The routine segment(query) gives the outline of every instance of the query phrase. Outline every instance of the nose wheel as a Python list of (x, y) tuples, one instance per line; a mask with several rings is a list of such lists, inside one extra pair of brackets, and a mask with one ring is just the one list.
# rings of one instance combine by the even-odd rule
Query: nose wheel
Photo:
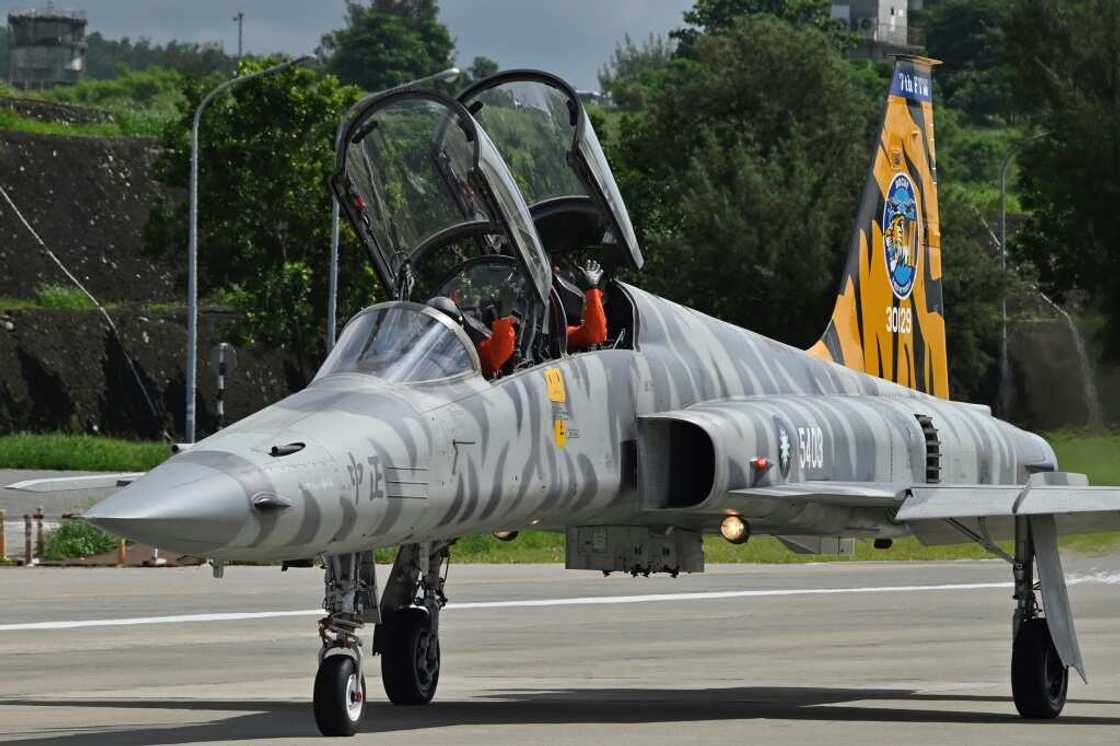
[(326, 736), (353, 736), (363, 715), (366, 697), (365, 677), (361, 674), (354, 658), (344, 654), (335, 654), (324, 658), (319, 667), (314, 686), (314, 716), (320, 732)]

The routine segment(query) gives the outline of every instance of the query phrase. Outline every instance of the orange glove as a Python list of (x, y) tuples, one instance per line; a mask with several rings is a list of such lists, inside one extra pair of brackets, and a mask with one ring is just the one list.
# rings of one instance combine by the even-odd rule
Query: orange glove
[(603, 344), (607, 338), (607, 323), (602, 300), (602, 291), (596, 287), (586, 290), (583, 317), (583, 321), (580, 326), (567, 326), (567, 342), (568, 350), (573, 352), (586, 350), (593, 346)]
[(478, 344), (478, 351), (484, 376), (490, 378), (501, 369), (512, 356), (515, 348), (516, 336), (514, 328), (514, 316), (507, 316), (493, 320), (491, 330), (492, 336)]

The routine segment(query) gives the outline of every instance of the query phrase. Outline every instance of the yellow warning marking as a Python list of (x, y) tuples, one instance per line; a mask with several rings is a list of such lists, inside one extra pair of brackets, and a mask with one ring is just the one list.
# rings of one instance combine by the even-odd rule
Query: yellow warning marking
[(566, 421), (562, 419), (554, 420), (554, 435), (555, 443), (558, 448), (563, 448), (566, 446), (567, 436), (567, 428)]
[(566, 400), (566, 394), (564, 382), (561, 371), (557, 368), (549, 368), (544, 373), (547, 384), (549, 397), (550, 401), (557, 403), (564, 403)]

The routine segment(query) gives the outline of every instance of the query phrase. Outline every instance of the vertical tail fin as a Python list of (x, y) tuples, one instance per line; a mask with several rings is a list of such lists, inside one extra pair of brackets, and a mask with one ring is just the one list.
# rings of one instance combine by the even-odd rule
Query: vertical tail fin
[(835, 309), (823, 336), (809, 351), (814, 355), (943, 398), (949, 397), (946, 339), (942, 293), (939, 218), (937, 194), (931, 71), (937, 61), (904, 55), (896, 60), (880, 133), (866, 181)]

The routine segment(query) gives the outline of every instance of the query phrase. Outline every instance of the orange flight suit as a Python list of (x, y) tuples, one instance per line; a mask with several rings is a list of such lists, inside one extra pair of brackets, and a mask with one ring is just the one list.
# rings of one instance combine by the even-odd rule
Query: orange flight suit
[(514, 316), (509, 316), (493, 320), (491, 328), (491, 336), (478, 344), (478, 351), (483, 373), (486, 378), (490, 378), (500, 370), (511, 357), (515, 349), (516, 335), (514, 329)]
[(582, 324), (578, 326), (567, 326), (567, 347), (570, 352), (583, 351), (593, 346), (603, 344), (607, 338), (607, 323), (602, 298), (602, 290), (595, 288), (586, 290)]

